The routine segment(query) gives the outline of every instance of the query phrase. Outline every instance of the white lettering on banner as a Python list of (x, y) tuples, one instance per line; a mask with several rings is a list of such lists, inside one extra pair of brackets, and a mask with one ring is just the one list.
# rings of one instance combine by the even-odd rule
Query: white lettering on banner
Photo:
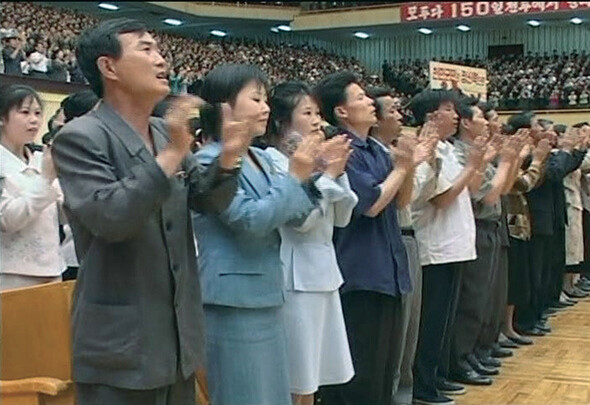
[(413, 21), (417, 19), (418, 18), (416, 14), (417, 12), (417, 6), (411, 6), (407, 8), (408, 12), (408, 16), (406, 18), (407, 21)]
[(441, 4), (437, 4), (437, 5), (432, 8), (431, 7), (430, 13), (431, 11), (431, 17), (438, 19), (441, 19), (444, 13), (444, 12), (443, 8)]
[(545, 7), (546, 10), (550, 8), (553, 8), (553, 10), (558, 10), (559, 8), (559, 2), (546, 2)]
[(420, 13), (419, 18), (423, 20), (425, 20), (429, 19), (430, 15), (430, 9), (428, 5), (425, 5), (420, 7)]
[(506, 2), (505, 5), (505, 12), (513, 14), (518, 13), (518, 10), (519, 6), (518, 2)]
[(486, 2), (477, 2), (476, 5), (476, 11), (477, 15), (482, 16), (488, 15), (490, 10), (490, 3)]
[(502, 15), (503, 13), (503, 2), (492, 2), (491, 5), (492, 10), (495, 15)]
[(473, 15), (473, 2), (461, 2), (460, 7), (461, 13), (461, 17), (469, 17)]
[(530, 3), (531, 2), (520, 2), (518, 9), (520, 12), (524, 13), (528, 13), (532, 6)]
[(420, 20), (424, 21), (431, 20), (452, 19), (482, 17), (493, 16), (538, 13), (562, 11), (571, 11), (583, 8), (586, 9), (590, 8), (590, 1), (581, 2), (565, 1), (550, 1), (546, 2), (516, 1), (511, 2), (497, 1), (490, 2), (482, 1), (471, 1), (457, 2), (423, 2), (407, 3), (402, 5), (402, 20), (409, 22)]

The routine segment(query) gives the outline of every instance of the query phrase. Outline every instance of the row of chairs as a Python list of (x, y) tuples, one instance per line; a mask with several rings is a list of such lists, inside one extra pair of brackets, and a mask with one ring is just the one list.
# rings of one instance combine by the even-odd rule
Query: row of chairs
[[(75, 405), (74, 385), (72, 379), (71, 332), (70, 317), (75, 280), (4, 291), (0, 295), (1, 319), (0, 342), (1, 359), (0, 366), (0, 403), (4, 405)], [(195, 382), (197, 391), (197, 405), (209, 405), (204, 372), (199, 372)]]

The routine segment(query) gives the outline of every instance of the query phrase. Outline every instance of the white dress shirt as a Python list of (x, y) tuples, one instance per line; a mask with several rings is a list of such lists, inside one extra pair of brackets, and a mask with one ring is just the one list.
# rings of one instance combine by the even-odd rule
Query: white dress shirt
[[(442, 165), (432, 197), (427, 200), (419, 200), (412, 205), (413, 223), (418, 243), (422, 266), (429, 265), (462, 262), (476, 259), (475, 234), (475, 224), (469, 192), (467, 186), (449, 206), (443, 209), (438, 209), (429, 200), (433, 197), (442, 194), (452, 187), (453, 183), (463, 169), (462, 165), (458, 162), (454, 152), (454, 147), (449, 141), (439, 141), (437, 148), (437, 158), (441, 159)], [(417, 170), (417, 176), (430, 176), (429, 168), (425, 166)]]
[(29, 60), (30, 70), (44, 73), (48, 73), (49, 58), (45, 55), (39, 52), (35, 51), (30, 55)]
[(66, 267), (60, 253), (59, 235), (58, 204), (63, 198), (57, 180), (51, 184), (41, 176), (42, 152), (29, 153), (28, 165), (0, 144), (0, 176), (2, 187), (0, 199), (0, 228), (1, 232), (0, 247), (1, 251), (0, 272), (4, 274), (12, 274), (43, 277), (58, 277)]

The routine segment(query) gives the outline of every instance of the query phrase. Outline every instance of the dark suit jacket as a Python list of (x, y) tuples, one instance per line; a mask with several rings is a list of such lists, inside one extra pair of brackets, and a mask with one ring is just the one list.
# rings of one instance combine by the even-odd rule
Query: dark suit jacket
[[(189, 207), (220, 211), (229, 205), (237, 189), (236, 175), (221, 174), (216, 163), (205, 170), (189, 155), (182, 165), (182, 171), (168, 179), (138, 134), (104, 101), (97, 110), (67, 124), (58, 134), (52, 146), (54, 159), (65, 198), (65, 210), (71, 224), (80, 268), (73, 304), (73, 373), (76, 382), (108, 385), (130, 389), (149, 389), (175, 383), (179, 369), (186, 378), (193, 373), (202, 359), (202, 306)], [(152, 119), (150, 126), (156, 150), (161, 151), (169, 141), (163, 119)]]
[(575, 151), (571, 154), (563, 151), (559, 151), (549, 156), (544, 175), (538, 186), (527, 194), (527, 198), (530, 210), (532, 226), (532, 236), (539, 235), (552, 236), (555, 229), (560, 229), (565, 227), (566, 217), (566, 209), (563, 182), (564, 177), (575, 170), (580, 166), (586, 152), (579, 151)]

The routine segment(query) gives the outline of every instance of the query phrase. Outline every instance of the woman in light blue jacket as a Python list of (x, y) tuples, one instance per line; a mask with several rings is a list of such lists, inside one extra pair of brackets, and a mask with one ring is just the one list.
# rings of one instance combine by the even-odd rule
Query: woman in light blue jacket
[[(354, 374), (338, 290), (343, 281), (336, 259), (332, 238), (334, 226), (345, 227), (349, 223), (353, 209), (359, 199), (351, 189), (344, 169), (350, 153), (349, 140), (342, 136), (328, 141), (330, 149), (318, 163), (317, 171), (324, 171), (315, 184), (322, 194), (320, 202), (302, 225), (286, 225), (280, 228), (281, 238), (281, 253), (287, 294), (284, 311), (287, 330), (290, 382), (290, 387), (294, 405), (312, 405), (315, 393), (320, 385), (343, 384), (350, 380)], [(265, 149), (280, 170), (287, 171), (289, 166), (289, 158), (300, 142), (307, 137), (319, 136), (323, 138), (319, 108), (306, 84), (292, 81), (276, 86), (271, 97), (271, 119), (269, 143), (275, 146)], [(336, 150), (335, 156), (329, 155)]]
[[(206, 320), (208, 384), (212, 405), (291, 405), (285, 331), (282, 309), (285, 297), (279, 252), (280, 240), (278, 229), (288, 223), (301, 223), (313, 209), (321, 195), (313, 183), (308, 180), (312, 173), (319, 140), (309, 140), (298, 148), (290, 160), (288, 172), (277, 170), (263, 150), (251, 147), (243, 157), (238, 177), (238, 190), (231, 204), (225, 211), (215, 214), (197, 214), (193, 221), (199, 247), (198, 259)], [(202, 86), (201, 97), (210, 104), (201, 110), (201, 121), (204, 135), (209, 138), (207, 143), (196, 155), (201, 165), (211, 164), (220, 153), (219, 138), (222, 126), (234, 126), (233, 131), (247, 131), (252, 139), (265, 133), (269, 112), (266, 93), (267, 79), (258, 68), (250, 65), (226, 65), (218, 66), (207, 75)]]

